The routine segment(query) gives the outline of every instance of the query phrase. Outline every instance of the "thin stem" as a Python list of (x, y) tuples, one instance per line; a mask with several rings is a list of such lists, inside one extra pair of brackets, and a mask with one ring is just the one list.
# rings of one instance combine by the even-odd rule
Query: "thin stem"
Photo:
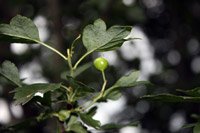
[(81, 34), (79, 34), (77, 38), (72, 42), (70, 50), (71, 52), (71, 54), (73, 54), (73, 50), (76, 43), (79, 38), (80, 40)]
[(69, 88), (63, 85), (60, 86), (69, 92), (71, 91)]
[(105, 72), (103, 71), (101, 71), (103, 79), (103, 82), (106, 82)]
[(100, 96), (101, 94), (101, 98), (103, 96), (107, 82), (106, 79), (102, 86), (101, 92)]
[(92, 101), (89, 105), (82, 109), (83, 110), (85, 110), (89, 108), (93, 105), (100, 99), (103, 97), (106, 86), (107, 82), (104, 71), (102, 71), (103, 83), (101, 90), (98, 96), (92, 100)]
[(68, 60), (68, 64), (70, 69), (70, 76), (74, 77), (73, 76), (73, 72), (74, 74), (73, 69), (73, 68), (71, 60), (72, 55), (70, 51), (70, 49), (67, 49)]
[(88, 52), (83, 55), (76, 63), (73, 68), (74, 69), (76, 69), (80, 62), (91, 53), (94, 51), (92, 50)]
[(103, 85), (101, 91), (101, 96), (103, 96), (103, 92), (104, 93), (107, 82), (105, 75), (105, 72), (104, 71), (100, 71), (102, 72), (103, 81)]
[(57, 50), (49, 45), (45, 43), (38, 41), (39, 40), (34, 40), (35, 42), (40, 44), (46, 47), (56, 53), (60, 56), (65, 60), (67, 61), (69, 59), (67, 57)]
[(73, 93), (73, 89), (71, 87), (67, 87), (63, 85), (60, 86), (65, 89), (67, 91), (66, 95), (67, 93), (67, 97), (69, 102), (73, 102), (73, 99), (75, 94)]
[(105, 75), (105, 72), (103, 71), (101, 71), (103, 79), (103, 83), (100, 95), (100, 97), (102, 97), (104, 93), (107, 82)]

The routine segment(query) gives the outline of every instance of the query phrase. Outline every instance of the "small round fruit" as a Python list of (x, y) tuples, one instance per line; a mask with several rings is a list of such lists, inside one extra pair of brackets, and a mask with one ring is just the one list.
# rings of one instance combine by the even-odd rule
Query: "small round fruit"
[(93, 63), (94, 63), (94, 65), (97, 70), (104, 71), (108, 66), (108, 62), (105, 58), (99, 57), (100, 58), (96, 58)]

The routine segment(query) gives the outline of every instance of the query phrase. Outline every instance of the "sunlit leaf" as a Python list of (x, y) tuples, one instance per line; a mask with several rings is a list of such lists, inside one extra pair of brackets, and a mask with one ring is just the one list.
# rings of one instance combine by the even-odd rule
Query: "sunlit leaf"
[(85, 27), (83, 33), (83, 38), (82, 36), (83, 43), (89, 53), (92, 51), (105, 51), (114, 50), (118, 48), (122, 45), (124, 41), (127, 41), (124, 38), (128, 36), (132, 27), (114, 26), (108, 29), (107, 30), (105, 22), (101, 19), (97, 19), (92, 26), (92, 24), (91, 24)]

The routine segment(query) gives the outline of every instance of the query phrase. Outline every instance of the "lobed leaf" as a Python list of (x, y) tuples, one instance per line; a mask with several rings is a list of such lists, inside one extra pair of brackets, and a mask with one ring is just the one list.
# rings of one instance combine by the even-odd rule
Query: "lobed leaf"
[(132, 27), (117, 26), (113, 26), (107, 30), (105, 22), (101, 19), (97, 19), (92, 26), (92, 24), (91, 24), (85, 27), (83, 31), (83, 35), (82, 40), (84, 45), (89, 53), (93, 52), (94, 51), (102, 51), (100, 52), (114, 50), (118, 48), (122, 45), (124, 41), (127, 41), (124, 38), (128, 36), (130, 32), (131, 28)]
[(16, 105), (17, 104), (24, 104), (28, 102), (34, 97), (35, 93), (39, 92), (44, 94), (45, 93), (51, 91), (53, 91), (61, 87), (61, 84), (56, 84), (50, 83), (52, 84), (43, 83), (39, 83), (37, 84), (27, 85), (20, 87), (16, 88), (13, 92), (15, 92), (14, 97)]
[(10, 24), (0, 24), (0, 40), (3, 40), (8, 42), (12, 42), (29, 43), (35, 43), (35, 39), (36, 41), (40, 41), (39, 36), (38, 30), (36, 26), (31, 19), (28, 18), (20, 15), (18, 15), (11, 19)]
[(4, 61), (2, 64), (2, 67), (0, 69), (0, 75), (1, 75), (5, 78), (13, 83), (18, 86), (21, 86), (21, 83), (19, 73), (17, 67), (12, 62), (8, 61)]

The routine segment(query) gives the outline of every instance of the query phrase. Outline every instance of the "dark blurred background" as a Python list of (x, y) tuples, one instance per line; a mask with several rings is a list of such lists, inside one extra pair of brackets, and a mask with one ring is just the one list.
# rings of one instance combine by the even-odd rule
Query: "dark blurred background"
[[(128, 128), (112, 132), (129, 133), (191, 133), (193, 129), (181, 129), (184, 124), (196, 122), (190, 116), (194, 113), (199, 114), (200, 108), (198, 104), (187, 103), (174, 104), (144, 101), (137, 101), (136, 99), (144, 94), (168, 92), (174, 93), (176, 89), (191, 89), (200, 85), (200, 46), (199, 42), (200, 36), (200, 1), (196, 0), (183, 0), (179, 1), (171, 0), (0, 0), (0, 23), (8, 23), (16, 14), (20, 14), (32, 18), (39, 29), (41, 41), (49, 42), (54, 47), (64, 53), (73, 41), (81, 32), (86, 25), (93, 22), (96, 18), (101, 18), (110, 26), (115, 24), (135, 26), (135, 31), (133, 27), (133, 34), (142, 38), (141, 40), (130, 42), (122, 48), (116, 52), (103, 53), (103, 56), (108, 56), (112, 66), (108, 71), (108, 76), (110, 80), (110, 84), (131, 69), (140, 69), (142, 72), (141, 80), (149, 80), (157, 86), (150, 88), (142, 86), (126, 90), (122, 99), (124, 105), (113, 105), (123, 108), (108, 118), (115, 122), (140, 120), (140, 126), (135, 128)], [(0, 61), (9, 60), (15, 63), (19, 68), (21, 77), (26, 78), (25, 83), (44, 82), (58, 82), (60, 79), (60, 74), (67, 69), (65, 63), (56, 55), (47, 49), (37, 45), (15, 44), (7, 45), (1, 42), (0, 45)], [(26, 117), (33, 116), (39, 111), (29, 104), (22, 107), (13, 105), (12, 95), (8, 92), (12, 90), (12, 86), (8, 85), (1, 81), (0, 90), (0, 125), (5, 125), (17, 122)], [(99, 87), (98, 83), (101, 79), (95, 79), (91, 77), (100, 74), (92, 68), (89, 70), (84, 72), (82, 76), (78, 77), (83, 82)], [(49, 132), (48, 121), (34, 128), (30, 132)], [(74, 60), (76, 60), (86, 51), (80, 42), (76, 49), (78, 51)], [(101, 53), (86, 58), (85, 62), (89, 61)], [(88, 77), (89, 71), (92, 76)]]

